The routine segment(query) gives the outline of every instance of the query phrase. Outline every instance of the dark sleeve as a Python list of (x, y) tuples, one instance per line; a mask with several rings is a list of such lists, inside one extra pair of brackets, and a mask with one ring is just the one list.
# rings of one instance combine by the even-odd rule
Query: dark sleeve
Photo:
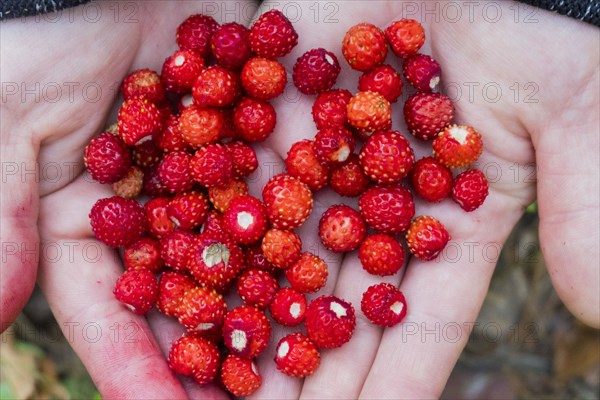
[(0, 0), (0, 21), (10, 19), (36, 15), (59, 11), (67, 8), (76, 6), (91, 1), (89, 0)]
[(536, 7), (551, 11), (587, 22), (600, 27), (600, 0), (518, 0)]

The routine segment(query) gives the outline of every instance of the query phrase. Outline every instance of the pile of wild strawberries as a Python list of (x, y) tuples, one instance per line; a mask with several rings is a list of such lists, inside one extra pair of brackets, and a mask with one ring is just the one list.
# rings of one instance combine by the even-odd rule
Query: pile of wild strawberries
[[(141, 316), (155, 305), (164, 314), (178, 319), (188, 332), (173, 343), (167, 362), (173, 370), (204, 385), (216, 379), (235, 396), (250, 395), (262, 382), (253, 360), (264, 350), (270, 339), (272, 321), (292, 328), (304, 323), (306, 333), (294, 333), (280, 339), (274, 359), (283, 374), (302, 378), (313, 374), (320, 364), (319, 349), (339, 347), (350, 340), (356, 324), (354, 307), (347, 301), (333, 296), (321, 296), (308, 303), (305, 294), (318, 292), (326, 283), (329, 266), (316, 254), (302, 251), (302, 242), (296, 231), (312, 212), (313, 193), (328, 186), (341, 196), (358, 197), (358, 210), (346, 205), (333, 205), (321, 216), (318, 234), (324, 246), (334, 252), (356, 251), (364, 270), (381, 277), (398, 273), (405, 261), (405, 249), (396, 236), (404, 233), (409, 253), (425, 261), (436, 258), (450, 238), (441, 222), (431, 216), (415, 216), (414, 195), (433, 203), (450, 197), (468, 212), (481, 206), (489, 190), (484, 173), (470, 168), (454, 177), (451, 169), (469, 167), (482, 153), (482, 137), (473, 127), (451, 124), (455, 110), (449, 98), (434, 91), (440, 80), (441, 68), (432, 57), (418, 53), (426, 38), (421, 24), (411, 19), (395, 21), (383, 31), (371, 24), (362, 23), (349, 28), (342, 42), (342, 53), (351, 67), (362, 72), (355, 95), (344, 89), (332, 89), (341, 69), (334, 53), (321, 48), (309, 50), (296, 60), (292, 75), (295, 86), (305, 95), (317, 95), (312, 110), (317, 132), (313, 140), (303, 140), (292, 145), (285, 160), (287, 172), (271, 177), (262, 190), (262, 200), (249, 195), (245, 179), (258, 168), (258, 159), (250, 143), (265, 140), (276, 127), (276, 111), (268, 101), (282, 94), (287, 82), (287, 70), (276, 60), (290, 52), (299, 38), (288, 18), (275, 10), (264, 13), (249, 29), (237, 23), (218, 24), (210, 16), (192, 15), (177, 28), (179, 50), (165, 60), (161, 74), (147, 69), (131, 72), (120, 86), (124, 98), (116, 124), (90, 142), (85, 151), (85, 166), (95, 181), (112, 186), (116, 196), (98, 200), (89, 214), (96, 238), (114, 248), (122, 247), (126, 269), (114, 288), (115, 298)], [(374, 324), (391, 327), (404, 319), (407, 309), (405, 297), (394, 285), (383, 283), (369, 287), (362, 297), (361, 310)], [(402, 78), (390, 65), (384, 65), (388, 47), (403, 60), (403, 76), (418, 91), (405, 102), (403, 112), (409, 132), (421, 141), (432, 141), (433, 154), (415, 162), (410, 143), (400, 132), (391, 130), (392, 104), (401, 96)], [(233, 287), (245, 304), (228, 310), (224, 297)], [(279, 273), (284, 272), (288, 285), (280, 287)], [(150, 198), (143, 205), (134, 199), (142, 194)]]

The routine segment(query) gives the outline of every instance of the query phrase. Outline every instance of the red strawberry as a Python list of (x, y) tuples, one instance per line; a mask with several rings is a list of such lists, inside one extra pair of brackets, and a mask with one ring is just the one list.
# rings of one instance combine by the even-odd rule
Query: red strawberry
[(427, 201), (434, 202), (438, 202), (447, 197), (450, 193), (452, 188), (453, 180), (451, 171), (432, 157), (425, 157), (416, 162), (410, 176), (412, 186), (416, 194)]
[(140, 167), (132, 166), (124, 177), (118, 181), (112, 184), (111, 187), (115, 195), (126, 198), (134, 198), (140, 195), (143, 187), (144, 173)]
[(103, 184), (109, 184), (114, 183), (125, 177), (130, 169), (131, 165), (131, 160), (130, 151), (127, 145), (118, 137), (108, 132), (104, 132), (96, 138), (92, 139), (85, 149), (84, 162), (87, 170), (93, 179)]
[(281, 325), (290, 327), (298, 325), (304, 321), (307, 304), (305, 295), (300, 292), (288, 287), (279, 290), (275, 295), (270, 305), (270, 311), (274, 320)]
[(188, 142), (183, 139), (179, 126), (179, 116), (171, 115), (166, 122), (160, 138), (158, 141), (158, 145), (164, 152), (183, 151), (188, 151), (192, 149)]
[(291, 23), (280, 11), (273, 9), (261, 15), (252, 26), (250, 30), (250, 45), (252, 50), (259, 56), (267, 58), (277, 58), (282, 57), (289, 53), (296, 45), (298, 40), (298, 36)]
[(407, 57), (417, 53), (424, 43), (425, 39), (425, 32), (423, 27), (418, 21), (411, 19), (403, 19), (393, 22), (385, 30), (385, 36), (393, 52), (400, 58), (407, 58)]
[(352, 68), (359, 71), (369, 71), (383, 63), (387, 54), (387, 44), (384, 34), (380, 29), (373, 25), (368, 23), (361, 23), (351, 27), (346, 33), (342, 45), (342, 51), (344, 56)]
[(234, 110), (233, 119), (234, 125), (241, 138), (249, 142), (264, 141), (273, 131), (276, 124), (276, 112), (272, 105), (265, 101), (251, 98), (243, 98), (236, 106)]
[(445, 247), (450, 238), (450, 236), (441, 222), (434, 218), (429, 216), (419, 216), (412, 221), (406, 235), (406, 239), (410, 252), (418, 258), (428, 261), (436, 258)]
[(328, 249), (335, 252), (345, 252), (355, 250), (360, 245), (366, 234), (367, 227), (365, 221), (359, 212), (347, 205), (333, 205), (324, 212), (319, 222), (319, 236), (324, 246)]
[(186, 275), (176, 272), (165, 272), (161, 274), (159, 282), (159, 290), (156, 304), (158, 309), (163, 313), (168, 316), (178, 317), (184, 309), (181, 306), (184, 293), (197, 286), (193, 279)]
[(354, 309), (352, 305), (342, 299), (332, 296), (322, 296), (313, 300), (309, 305), (307, 309), (305, 323), (307, 334), (311, 341), (317, 346), (321, 348), (338, 348), (350, 340), (356, 325), (356, 321)]
[(367, 237), (360, 245), (358, 257), (364, 269), (369, 273), (375, 275), (384, 276), (393, 275), (401, 269), (404, 263), (405, 253), (403, 248), (398, 241), (391, 236), (386, 234), (374, 234)]
[(383, 130), (387, 130), (391, 128), (391, 104), (381, 94), (374, 92), (369, 91), (365, 92), (359, 92), (350, 99), (347, 110), (347, 117), (350, 125), (357, 129), (363, 139), (368, 138), (372, 132)]
[(377, 185), (370, 188), (363, 193), (359, 200), (359, 209), (362, 216), (371, 227), (384, 233), (398, 233), (407, 229), (415, 213), (415, 207), (412, 195), (410, 191), (402, 186), (398, 185)]
[(249, 29), (242, 25), (235, 22), (230, 22), (222, 25), (215, 31), (211, 39), (211, 45), (212, 53), (220, 66), (233, 70), (239, 70), (252, 55), (250, 47), (249, 37), (250, 33)]
[(140, 97), (133, 97), (124, 101), (119, 110), (117, 118), (118, 130), (120, 136), (126, 144), (131, 146), (136, 144), (143, 140), (159, 133), (162, 128), (162, 116), (160, 111), (155, 104), (151, 102), (148, 98), (142, 96)]
[(279, 174), (271, 178), (264, 187), (262, 191), (263, 200), (272, 226), (276, 228), (291, 229), (301, 226), (311, 213), (313, 203), (312, 194), (308, 186), (290, 175), (286, 174)]
[(194, 229), (205, 223), (209, 211), (209, 207), (206, 195), (200, 192), (194, 191), (177, 195), (170, 201), (167, 207), (167, 213), (170, 220), (174, 222), (175, 226), (180, 229), (187, 230)]
[(163, 156), (163, 152), (158, 146), (149, 136), (147, 140), (143, 140), (138, 144), (132, 147), (132, 159), (134, 164), (144, 169), (150, 168), (159, 163)]
[(312, 107), (312, 116), (318, 130), (330, 127), (340, 126), (344, 126), (348, 123), (347, 114), (347, 107), (352, 95), (348, 90), (342, 89), (333, 89), (320, 93), (317, 97)]
[(186, 376), (192, 376), (196, 382), (202, 385), (212, 382), (216, 376), (220, 361), (219, 351), (216, 345), (207, 339), (201, 337), (188, 335), (180, 338), (174, 342), (168, 356), (168, 363), (170, 368), (177, 373)]
[(182, 297), (179, 315), (179, 322), (186, 327), (188, 332), (205, 336), (215, 332), (218, 333), (223, 323), (227, 309), (227, 305), (223, 297), (214, 290), (201, 287), (196, 287), (186, 291)]
[(345, 127), (337, 126), (339, 127), (326, 128), (322, 130), (318, 131), (313, 142), (313, 149), (320, 163), (325, 165), (336, 166), (345, 163), (354, 152), (355, 142), (351, 133)]
[(407, 81), (418, 90), (424, 92), (432, 92), (437, 86), (441, 78), (441, 69), (438, 63), (431, 57), (423, 54), (415, 54), (405, 59), (403, 66), (403, 73)]
[(222, 114), (218, 110), (207, 108), (199, 108), (195, 106), (190, 106), (183, 110), (179, 118), (179, 130), (182, 138), (192, 147), (197, 148), (217, 141), (220, 137), (224, 122)]
[(269, 229), (265, 234), (262, 241), (261, 248), (266, 259), (276, 267), (282, 269), (286, 269), (292, 266), (301, 256), (302, 243), (300, 237), (292, 231), (277, 229)]
[(414, 161), (414, 153), (407, 139), (397, 131), (380, 131), (371, 135), (359, 153), (359, 161), (364, 172), (369, 178), (378, 183), (396, 183), (405, 178), (413, 167)]
[(139, 315), (144, 315), (155, 304), (158, 294), (158, 285), (152, 272), (147, 269), (142, 268), (126, 270), (117, 281), (113, 292), (117, 300), (124, 304), (128, 308), (135, 313)]
[(213, 35), (219, 26), (217, 22), (210, 16), (200, 14), (196, 14), (190, 16), (178, 26), (176, 34), (176, 42), (180, 49), (185, 50), (192, 50), (204, 57), (208, 56), (210, 52), (210, 43)]
[(457, 176), (452, 187), (452, 199), (460, 205), (463, 210), (470, 212), (480, 207), (484, 202), (489, 192), (487, 179), (481, 171), (473, 169), (465, 171)]
[(230, 202), (234, 199), (248, 194), (248, 186), (246, 182), (242, 180), (233, 179), (228, 183), (222, 186), (216, 186), (208, 188), (208, 194), (211, 202), (215, 209), (222, 213), (229, 207)]
[(224, 213), (224, 224), (229, 233), (230, 237), (237, 243), (248, 244), (255, 243), (263, 237), (268, 227), (266, 210), (261, 201), (254, 197), (246, 195), (232, 199)]
[(235, 396), (238, 397), (250, 396), (259, 388), (262, 382), (262, 379), (258, 372), (257, 366), (252, 360), (235, 356), (236, 355), (228, 355), (222, 365), (221, 372), (221, 380), (227, 390)]
[(121, 92), (125, 100), (132, 97), (143, 96), (155, 104), (161, 103), (165, 97), (164, 89), (160, 77), (157, 72), (149, 69), (140, 69), (132, 72), (126, 76), (121, 85)]
[(346, 163), (336, 168), (331, 172), (330, 181), (329, 183), (332, 190), (341, 196), (354, 197), (361, 195), (369, 186), (371, 182), (368, 177), (364, 174), (362, 167), (360, 166), (358, 157), (356, 154), (352, 154)]
[(214, 235), (221, 240), (226, 241), (231, 241), (231, 239), (224, 225), (223, 218), (223, 214), (215, 210), (210, 211), (206, 221), (202, 229), (202, 233), (206, 233)]
[(289, 376), (303, 378), (311, 375), (316, 371), (320, 364), (320, 355), (318, 349), (307, 337), (300, 333), (293, 333), (282, 338), (279, 342), (276, 349), (275, 361), (278, 369), (285, 374)]
[(157, 197), (147, 202), (144, 206), (144, 210), (149, 232), (153, 237), (159, 239), (166, 236), (175, 230), (175, 225), (168, 215), (167, 208), (169, 204), (169, 199), (160, 197)]
[(262, 310), (266, 309), (271, 303), (279, 287), (277, 280), (266, 271), (257, 269), (248, 269), (241, 274), (237, 282), (237, 290), (239, 295), (246, 304)]
[(200, 73), (192, 89), (192, 93), (195, 105), (199, 107), (220, 107), (232, 105), (240, 94), (240, 84), (239, 79), (236, 74), (226, 69), (219, 66), (211, 66)]
[(160, 247), (159, 242), (151, 238), (144, 237), (137, 240), (124, 249), (123, 257), (126, 268), (129, 269), (145, 268), (154, 273), (156, 273), (160, 271), (164, 265), (164, 263), (160, 255)]
[(242, 70), (241, 75), (242, 84), (246, 92), (249, 95), (258, 99), (267, 100), (274, 98), (282, 94), (285, 88), (287, 81), (286, 69), (277, 61), (261, 57), (255, 57), (247, 61)]
[(341, 68), (336, 57), (333, 53), (322, 48), (316, 48), (308, 51), (298, 58), (293, 68), (293, 80), (295, 85), (301, 93), (308, 94), (317, 94), (328, 90), (335, 84)]
[(247, 269), (258, 269), (263, 270), (273, 275), (277, 273), (278, 269), (273, 264), (268, 261), (263, 252), (261, 246), (263, 242), (248, 246), (244, 250), (244, 258)]
[(361, 304), (361, 309), (364, 315), (374, 324), (385, 327), (390, 327), (395, 325), (403, 320), (407, 312), (406, 300), (403, 294), (393, 285), (386, 283), (381, 283), (369, 287), (363, 294)]
[(153, 197), (159, 197), (168, 195), (167, 191), (160, 181), (158, 173), (158, 164), (145, 170), (143, 178), (142, 193), (148, 196)]
[(433, 142), (433, 153), (436, 159), (449, 168), (458, 168), (467, 166), (478, 160), (483, 148), (482, 136), (472, 127), (463, 125), (451, 125), (439, 134)]
[(195, 52), (190, 50), (181, 50), (176, 52), (165, 60), (162, 67), (161, 77), (166, 90), (180, 94), (190, 92), (198, 76), (205, 66), (203, 58)]
[(402, 82), (399, 74), (389, 65), (381, 65), (370, 71), (363, 74), (359, 79), (358, 90), (361, 91), (371, 91), (379, 93), (385, 97), (390, 103), (395, 103), (402, 92)]
[(161, 239), (160, 242), (161, 252), (161, 256), (165, 262), (166, 265), (178, 272), (184, 272), (187, 270), (188, 254), (194, 242), (195, 234), (188, 231), (176, 230)]
[(328, 167), (320, 163), (313, 147), (313, 141), (306, 139), (293, 144), (288, 152), (285, 160), (287, 171), (290, 175), (298, 179), (307, 185), (311, 190), (316, 191), (326, 186), (328, 179), (329, 171)]
[(220, 136), (220, 140), (224, 143), (228, 144), (232, 142), (226, 143), (230, 140), (236, 140), (240, 139), (238, 132), (234, 125), (233, 118), (233, 114), (234, 108), (224, 108), (220, 110), (223, 120), (223, 125), (222, 130)]
[(408, 130), (414, 136), (422, 140), (431, 140), (449, 124), (454, 117), (454, 107), (451, 101), (448, 97), (438, 93), (431, 93), (417, 92), (408, 99), (404, 106), (404, 115)]
[(251, 306), (242, 305), (233, 309), (226, 314), (223, 326), (223, 336), (225, 346), (230, 350), (232, 354), (240, 357), (249, 358), (255, 357), (265, 349), (270, 339), (271, 333), (271, 327), (269, 321), (263, 312)]
[(245, 178), (252, 174), (258, 167), (258, 160), (255, 152), (253, 148), (247, 144), (241, 141), (234, 141), (227, 144), (226, 146), (232, 155), (233, 159), (233, 169), (234, 177), (240, 179)]
[(233, 157), (226, 147), (220, 144), (209, 144), (196, 151), (191, 161), (191, 175), (195, 181), (206, 187), (220, 186), (229, 183), (233, 178)]
[(304, 252), (299, 260), (295, 262), (292, 266), (285, 271), (288, 280), (292, 288), (302, 293), (314, 293), (321, 289), (326, 283), (328, 275), (328, 267), (325, 261), (316, 255), (308, 252)]
[(204, 232), (197, 236), (190, 250), (188, 262), (188, 268), (192, 274), (200, 284), (205, 286), (219, 289), (225, 287), (228, 283), (234, 279), (243, 268), (243, 254), (240, 248), (222, 235), (212, 232)]
[(91, 226), (96, 238), (111, 247), (121, 247), (129, 245), (139, 238), (145, 229), (144, 208), (136, 201), (132, 199), (126, 199), (118, 196), (114, 196), (109, 198), (99, 199), (92, 208), (89, 215)]
[(191, 189), (194, 183), (190, 173), (190, 166), (191, 156), (187, 153), (179, 151), (170, 153), (165, 156), (160, 163), (158, 169), (159, 178), (164, 187), (171, 193), (175, 194), (184, 192)]

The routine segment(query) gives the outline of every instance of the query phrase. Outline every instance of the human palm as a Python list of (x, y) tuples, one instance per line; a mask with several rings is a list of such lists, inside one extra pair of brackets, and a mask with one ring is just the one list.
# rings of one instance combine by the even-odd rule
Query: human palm
[[(265, 383), (254, 396), (258, 398), (400, 398), (438, 397), (467, 339), (486, 292), (500, 248), (525, 207), (536, 197), (536, 180), (528, 179), (536, 162), (541, 244), (558, 294), (575, 315), (592, 325), (599, 326), (597, 281), (598, 277), (598, 227), (588, 221), (598, 221), (598, 30), (582, 23), (538, 10), (536, 24), (514, 23), (512, 3), (500, 3), (505, 16), (494, 24), (481, 19), (424, 24), (429, 38), (423, 51), (432, 54), (443, 67), (443, 83), (456, 102), (456, 122), (472, 125), (484, 136), (484, 152), (477, 165), (486, 172), (491, 182), (489, 198), (479, 210), (468, 214), (449, 201), (434, 205), (417, 201), (417, 213), (438, 216), (453, 237), (448, 249), (437, 261), (425, 263), (411, 258), (403, 274), (384, 279), (399, 286), (407, 298), (409, 311), (403, 325), (384, 330), (368, 323), (357, 309), (357, 327), (352, 340), (340, 349), (322, 352), (321, 368), (304, 382), (278, 373), (272, 360), (275, 344), (286, 331), (278, 328), (258, 366)], [(22, 105), (20, 96), (2, 98), (2, 163), (53, 165), (62, 166), (62, 179), (42, 173), (39, 186), (32, 177), (3, 176), (2, 203), (2, 327), (6, 326), (26, 301), (37, 270), (37, 261), (3, 244), (37, 242), (37, 232), (48, 251), (42, 251), (38, 280), (60, 325), (105, 397), (168, 398), (226, 396), (214, 386), (199, 388), (189, 380), (178, 381), (169, 371), (164, 358), (170, 343), (183, 332), (176, 322), (152, 311), (146, 318), (135, 316), (115, 301), (111, 290), (122, 268), (117, 254), (94, 239), (86, 216), (97, 198), (110, 196), (110, 189), (79, 176), (83, 147), (104, 126), (115, 100), (109, 93), (130, 69), (148, 67), (159, 71), (162, 60), (175, 49), (173, 33), (179, 22), (200, 8), (192, 2), (140, 2), (135, 24), (115, 24), (112, 19), (91, 23), (26, 24), (16, 20), (2, 25), (2, 82), (10, 82), (61, 82), (98, 83), (104, 94), (95, 102), (81, 94), (72, 101), (64, 95), (57, 103), (31, 101)], [(344, 68), (336, 86), (355, 91), (358, 73), (347, 68), (340, 53), (341, 37), (349, 27), (364, 20), (383, 27), (402, 16), (403, 2), (340, 3), (332, 23), (324, 21), (325, 4), (320, 4), (321, 15), (316, 17), (313, 3), (296, 3), (303, 15), (293, 23), (301, 38), (294, 52), (282, 60), (289, 72), (296, 57), (310, 48), (324, 47), (335, 52)], [(313, 97), (296, 97), (291, 90), (274, 102), (278, 113), (278, 128), (265, 143), (255, 146), (262, 166), (251, 182), (250, 194), (257, 195), (270, 174), (283, 170), (282, 161), (291, 144), (316, 133), (310, 112)], [(322, 248), (315, 231), (319, 216), (329, 205), (347, 201), (326, 190), (315, 195), (315, 210), (300, 231), (305, 249), (316, 252), (329, 263), (329, 281), (321, 293), (333, 293), (359, 306), (362, 291), (380, 280), (364, 272), (354, 253), (341, 257)], [(400, 101), (394, 107), (394, 128), (403, 132)], [(428, 145), (412, 140), (417, 158), (430, 153)], [(62, 249), (61, 257), (50, 256), (51, 248)], [(495, 87), (503, 90), (496, 103)], [(476, 89), (469, 99), (469, 85)], [(397, 68), (393, 55), (387, 58)]]

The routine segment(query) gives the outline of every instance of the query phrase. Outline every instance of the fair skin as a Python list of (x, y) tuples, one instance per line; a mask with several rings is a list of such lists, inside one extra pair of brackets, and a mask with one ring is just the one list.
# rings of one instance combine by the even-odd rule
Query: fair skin
[[(399, 285), (408, 300), (409, 311), (404, 324), (425, 329), (449, 326), (462, 327), (459, 340), (445, 341), (406, 332), (401, 326), (384, 330), (367, 323), (359, 308), (361, 293), (370, 285), (382, 280), (363, 272), (354, 253), (341, 258), (321, 248), (314, 232), (319, 216), (330, 205), (344, 201), (327, 191), (315, 195), (315, 212), (300, 230), (305, 249), (316, 251), (329, 263), (330, 277), (322, 293), (332, 293), (353, 303), (357, 311), (357, 328), (351, 341), (340, 349), (322, 352), (321, 366), (315, 375), (303, 381), (279, 374), (272, 361), (274, 348), (283, 331), (276, 327), (270, 346), (257, 362), (265, 383), (254, 396), (260, 398), (427, 398), (439, 396), (468, 338), (468, 324), (475, 321), (493, 273), (498, 250), (527, 205), (537, 198), (539, 204), (541, 245), (555, 290), (574, 315), (589, 325), (600, 327), (598, 251), (599, 189), (599, 115), (598, 28), (537, 9), (534, 23), (524, 23), (525, 11), (516, 17), (514, 3), (498, 3), (503, 17), (492, 23), (475, 8), (473, 23), (464, 8), (461, 20), (428, 16), (424, 23), (428, 38), (424, 51), (442, 64), (444, 84), (460, 83), (463, 95), (455, 100), (458, 122), (474, 125), (484, 136), (485, 150), (478, 166), (500, 173), (491, 185), (489, 198), (481, 209), (467, 215), (449, 200), (435, 206), (417, 201), (417, 212), (442, 219), (463, 257), (448, 256), (427, 264), (412, 258), (402, 273), (384, 280)], [(176, 322), (152, 311), (147, 317), (136, 317), (113, 299), (112, 288), (123, 267), (112, 250), (96, 242), (88, 224), (87, 212), (98, 198), (111, 196), (111, 188), (87, 181), (81, 176), (83, 148), (104, 127), (113, 107), (112, 89), (132, 69), (147, 67), (160, 71), (162, 60), (175, 50), (174, 30), (185, 17), (201, 10), (199, 2), (131, 2), (127, 3), (98, 3), (103, 13), (97, 21), (91, 12), (84, 18), (79, 7), (56, 23), (33, 19), (2, 22), (2, 165), (1, 239), (3, 246), (0, 323), (4, 330), (24, 306), (37, 278), (61, 327), (105, 398), (227, 398), (224, 392), (212, 385), (203, 388), (170, 373), (164, 358), (171, 342), (183, 332)], [(336, 86), (355, 91), (358, 73), (349, 69), (339, 50), (342, 36), (349, 27), (364, 20), (382, 27), (403, 16), (402, 1), (338, 3), (339, 9), (324, 9), (316, 18), (313, 3), (299, 2), (303, 14), (293, 23), (301, 39), (292, 54), (281, 60), (290, 72), (296, 58), (309, 48), (324, 47), (335, 52), (344, 68)], [(281, 161), (292, 143), (316, 133), (310, 114), (312, 97), (275, 99), (279, 124), (272, 137), (256, 148), (263, 171), (281, 170)], [(482, 86), (492, 81), (504, 90), (497, 103), (481, 95)], [(61, 258), (42, 250), (38, 261), (27, 251), (41, 242), (62, 250)], [(240, 3), (236, 20), (251, 19), (256, 6)], [(268, 177), (266, 171), (252, 181), (251, 193), (257, 195)], [(401, 121), (401, 103), (394, 106), (394, 128), (407, 132)], [(39, 81), (38, 100), (33, 93), (21, 95), (21, 83), (32, 89)], [(425, 144), (412, 141), (419, 158), (430, 152)], [(464, 82), (479, 83), (471, 100)], [(56, 102), (50, 89), (59, 85), (64, 89)], [(72, 99), (68, 98), (67, 82), (77, 82)], [(535, 161), (538, 181), (527, 178)], [(40, 181), (27, 172), (39, 165)], [(517, 82), (520, 86), (519, 97), (509, 88)], [(84, 95), (81, 87), (91, 82), (94, 86)], [(534, 82), (539, 89), (534, 95), (527, 83)], [(539, 102), (524, 102), (527, 93)], [(334, 11), (336, 22), (323, 17)], [(60, 168), (60, 179), (48, 168)], [(224, 14), (217, 11), (215, 17), (220, 23)], [(236, 10), (234, 1), (226, 8)]]

